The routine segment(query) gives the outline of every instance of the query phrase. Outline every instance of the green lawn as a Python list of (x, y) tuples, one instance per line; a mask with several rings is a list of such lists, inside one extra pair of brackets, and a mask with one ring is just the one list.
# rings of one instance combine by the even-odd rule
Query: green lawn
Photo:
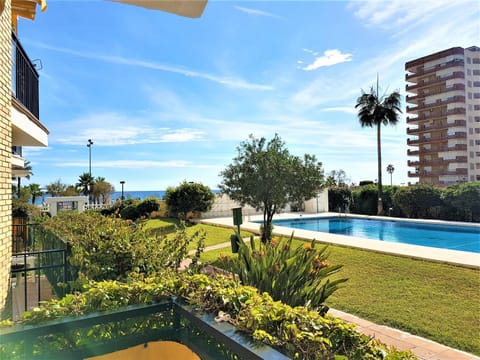
[[(187, 224), (187, 233), (192, 236), (196, 231), (203, 230), (206, 232), (206, 238), (205, 247), (221, 243), (230, 242), (230, 236), (234, 233), (233, 229), (217, 226), (202, 224)], [(171, 225), (178, 224), (178, 220), (174, 219), (153, 219), (145, 222), (145, 228), (157, 234), (172, 236), (175, 228)], [(250, 236), (251, 232), (241, 231), (241, 236), (245, 238)], [(196, 248), (196, 244), (189, 244), (188, 250), (192, 250)]]
[[(377, 323), (391, 326), (480, 356), (480, 271), (450, 265), (418, 260), (343, 247), (331, 246), (329, 260), (334, 264), (344, 264), (343, 268), (337, 276), (350, 279), (342, 287), (328, 299), (327, 305)], [(234, 256), (228, 248), (203, 253), (201, 259), (204, 262), (214, 263), (219, 254)], [(302, 241), (293, 243), (298, 246)]]

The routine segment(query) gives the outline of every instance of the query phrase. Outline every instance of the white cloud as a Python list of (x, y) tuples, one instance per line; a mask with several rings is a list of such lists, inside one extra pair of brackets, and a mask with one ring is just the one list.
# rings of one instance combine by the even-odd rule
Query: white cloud
[[(324, 52), (323, 56), (317, 57), (315, 58), (314, 62), (302, 68), (304, 70), (308, 71), (315, 70), (321, 67), (331, 66), (334, 65), (345, 62), (348, 62), (352, 60), (352, 54), (347, 53), (343, 54), (340, 50), (336, 49), (331, 49)], [(317, 53), (312, 52), (305, 48), (304, 51), (310, 52), (315, 55)]]
[(276, 15), (269, 12), (264, 11), (256, 9), (249, 8), (241, 6), (232, 6), (236, 9), (240, 11), (251, 15), (260, 16), (270, 17), (277, 18), (283, 18), (280, 16)]
[[(72, 119), (67, 122), (56, 123), (52, 128), (52, 134), (50, 137), (50, 143), (68, 145), (86, 145), (86, 139), (92, 138), (94, 142), (94, 147), (99, 146), (117, 146), (137, 144), (172, 143), (203, 141), (207, 134), (205, 130), (186, 127), (171, 128), (163, 123), (159, 123), (156, 118), (156, 114), (151, 114), (147, 117), (139, 117), (113, 112), (101, 112), (88, 114)], [(73, 133), (72, 129), (82, 129)]]
[(273, 87), (269, 85), (257, 84), (240, 78), (220, 76), (198, 71), (186, 69), (187, 68), (173, 66), (136, 59), (119, 56), (105, 55), (97, 53), (91, 53), (83, 51), (79, 51), (67, 48), (53, 46), (42, 43), (35, 43), (34, 45), (41, 48), (89, 59), (115, 64), (140, 67), (179, 74), (189, 77), (194, 77), (207, 80), (233, 88), (248, 90), (259, 90), (257, 91), (273, 90)]
[(348, 107), (346, 106), (342, 107), (341, 106), (337, 107), (329, 107), (320, 109), (320, 111), (331, 112), (344, 112), (350, 114), (357, 114), (357, 110), (353, 107), (355, 106)]

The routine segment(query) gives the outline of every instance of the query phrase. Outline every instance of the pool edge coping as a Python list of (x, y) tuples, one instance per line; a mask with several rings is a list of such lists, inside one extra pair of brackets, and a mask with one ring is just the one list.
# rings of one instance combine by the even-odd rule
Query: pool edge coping
[[(307, 230), (294, 229), (293, 233), (295, 238), (303, 240), (315, 240), (321, 243), (370, 251), (391, 255), (399, 256), (428, 261), (453, 265), (479, 270), (480, 268), (480, 253), (462, 251), (399, 243), (389, 242), (336, 234), (332, 234)], [(438, 224), (476, 227), (480, 228), (480, 224), (475, 223), (455, 222), (439, 220), (419, 219), (409, 219), (378, 216), (350, 214), (341, 214), (341, 217), (359, 217), (371, 219), (394, 221), (401, 221), (430, 224)], [(327, 212), (325, 213), (283, 213), (274, 215), (274, 220), (293, 219), (319, 217), (339, 217), (338, 213)], [(263, 220), (263, 215), (248, 215), (243, 217), (245, 222), (241, 225), (241, 230), (250, 231), (256, 233), (260, 233), (260, 224), (251, 221)], [(227, 218), (217, 218), (199, 219), (199, 222), (224, 226), (234, 228), (233, 219), (229, 217)], [(287, 227), (275, 226), (273, 232), (275, 235), (286, 236), (292, 236), (292, 229)]]

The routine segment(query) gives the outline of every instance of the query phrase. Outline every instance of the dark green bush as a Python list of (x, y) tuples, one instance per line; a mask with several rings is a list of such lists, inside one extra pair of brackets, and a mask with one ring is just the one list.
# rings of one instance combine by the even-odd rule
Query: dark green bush
[(160, 202), (158, 198), (150, 197), (152, 198), (147, 198), (140, 202), (137, 206), (137, 210), (140, 216), (150, 217), (150, 214), (155, 211), (158, 211), (160, 207)]
[(333, 186), (328, 188), (328, 193), (329, 211), (334, 212), (343, 211), (348, 210), (353, 202), (353, 196), (352, 192), (350, 188), (345, 186)]
[(133, 205), (128, 205), (121, 209), (120, 211), (120, 215), (122, 219), (127, 220), (131, 220), (133, 221), (139, 218), (140, 216), (137, 206), (132, 204)]
[(361, 187), (353, 191), (353, 199), (352, 212), (360, 214), (371, 215), (377, 215), (377, 203), (378, 191), (377, 186), (373, 184), (369, 184)]

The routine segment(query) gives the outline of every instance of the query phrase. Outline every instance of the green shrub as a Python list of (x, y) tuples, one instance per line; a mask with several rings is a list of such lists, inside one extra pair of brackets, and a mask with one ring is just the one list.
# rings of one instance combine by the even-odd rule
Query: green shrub
[(205, 212), (211, 209), (214, 201), (214, 195), (210, 188), (200, 183), (188, 182), (184, 181), (177, 187), (167, 187), (164, 198), (169, 211), (172, 215), (181, 217), (181, 218), (186, 219), (188, 213)]
[(253, 237), (249, 246), (242, 241), (238, 241), (239, 248), (237, 257), (231, 259), (225, 258), (221, 261), (230, 261), (230, 269), (238, 275), (243, 284), (254, 286), (261, 292), (268, 292), (275, 300), (279, 300), (291, 306), (307, 306), (325, 314), (328, 309), (323, 303), (346, 279), (328, 280), (329, 276), (338, 272), (342, 265), (331, 265), (327, 260), (327, 247), (315, 249), (315, 241), (308, 243), (303, 247), (291, 248), (293, 234), (291, 238), (278, 240), (274, 237), (271, 242), (255, 244)]
[(120, 215), (122, 219), (127, 220), (131, 220), (133, 221), (139, 218), (140, 216), (140, 214), (138, 210), (136, 205), (127, 205), (127, 206), (121, 209), (120, 211)]
[[(99, 311), (119, 309), (128, 305), (149, 303), (175, 296), (182, 298), (199, 309), (208, 312), (223, 311), (229, 313), (233, 324), (256, 339), (274, 347), (293, 359), (397, 359), (416, 359), (409, 351), (402, 352), (389, 348), (370, 337), (357, 332), (355, 326), (329, 316), (323, 316), (302, 306), (294, 308), (272, 299), (267, 293), (260, 294), (255, 288), (240, 285), (238, 281), (220, 275), (215, 278), (210, 278), (205, 275), (165, 272), (154, 277), (150, 277), (140, 280), (133, 280), (128, 283), (110, 282), (89, 283), (83, 293), (70, 294), (59, 300), (53, 300), (24, 314), (24, 324), (36, 324), (68, 316), (77, 316)], [(76, 333), (75, 343), (85, 344), (91, 336), (107, 336), (112, 326), (104, 328), (105, 334), (99, 329)], [(57, 341), (58, 346), (70, 346), (70, 341)], [(9, 354), (0, 349), (0, 355), (9, 358)], [(126, 333), (134, 330), (126, 328)]]
[(353, 197), (354, 199), (352, 208), (352, 212), (360, 214), (371, 215), (377, 215), (377, 204), (378, 190), (376, 184), (370, 184), (361, 187), (353, 192)]
[(140, 216), (150, 217), (150, 214), (155, 211), (158, 211), (160, 207), (160, 202), (158, 198), (152, 197), (151, 198), (147, 198), (140, 202), (137, 206), (137, 210)]
[(353, 196), (352, 192), (349, 187), (343, 186), (333, 186), (328, 188), (328, 199), (329, 211), (334, 212), (341, 210), (346, 210), (350, 208), (350, 206), (353, 202)]
[(65, 212), (56, 217), (48, 219), (43, 222), (43, 228), (55, 235), (71, 246), (71, 256), (67, 259), (71, 265), (77, 268), (82, 278), (86, 278), (90, 280), (119, 279), (124, 279), (132, 273), (151, 274), (166, 268), (170, 268), (176, 271), (181, 262), (187, 255), (187, 248), (192, 242), (197, 243), (197, 249), (198, 257), (203, 248), (205, 235), (203, 231), (198, 231), (192, 235), (188, 235), (184, 223), (179, 225), (173, 237), (159, 236), (153, 236), (140, 225), (136, 227), (131, 227), (131, 222), (116, 218), (105, 217), (96, 212)]

